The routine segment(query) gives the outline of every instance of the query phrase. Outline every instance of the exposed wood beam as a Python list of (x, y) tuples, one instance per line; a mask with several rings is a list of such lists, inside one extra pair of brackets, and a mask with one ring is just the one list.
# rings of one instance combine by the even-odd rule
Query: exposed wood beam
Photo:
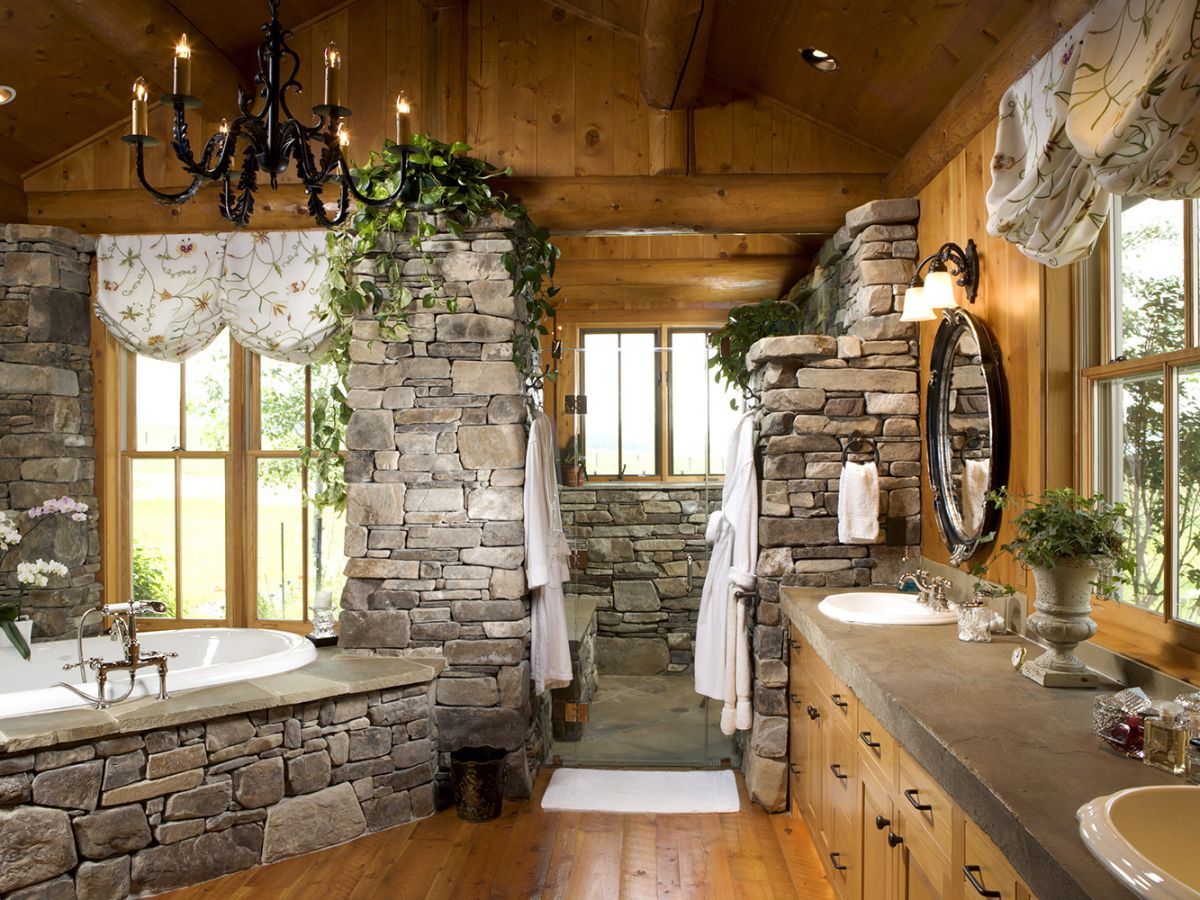
[(237, 88), (243, 81), (236, 65), (167, 0), (109, 0), (99, 3), (94, 0), (49, 0), (96, 39), (121, 55), (144, 73), (154, 98), (171, 88), (172, 48), (180, 35), (186, 32), (193, 50), (192, 94), (215, 106), (212, 111), (218, 116), (225, 113), (232, 115), (236, 108)]
[(22, 180), (20, 175), (0, 165), (0, 224), (23, 223), (27, 221), (27, 203)]
[(1050, 50), (1064, 33), (1074, 27), (1095, 4), (1095, 0), (1046, 0), (1032, 4), (1032, 11), (996, 46), (921, 135), (884, 181), (884, 195), (888, 197), (913, 197), (963, 149), (972, 138), (996, 117), (1000, 100), (1004, 92)]
[[(752, 234), (767, 233), (830, 234), (842, 225), (847, 210), (879, 197), (880, 177), (873, 175), (849, 174), (813, 174), (805, 175), (733, 175), (682, 177), (620, 176), (497, 179), (496, 186), (524, 202), (535, 222), (559, 234)], [(33, 192), (28, 195), (30, 221), (58, 225), (86, 233), (169, 233), (225, 230), (230, 226), (218, 216), (214, 186), (206, 186), (196, 198), (177, 208), (158, 205), (141, 188), (93, 191)], [(276, 192), (265, 188), (258, 193), (254, 224), (259, 230), (312, 227), (305, 209), (306, 197), (299, 185), (281, 185)]]
[(641, 94), (650, 107), (660, 109), (677, 109), (689, 106), (695, 102), (703, 85), (705, 62), (716, 0), (646, 0), (643, 11), (641, 41)]
[(618, 296), (623, 295), (633, 298), (640, 295), (677, 300), (734, 301), (756, 300), (779, 296), (805, 273), (808, 259), (800, 256), (748, 256), (735, 258), (713, 259), (700, 258), (653, 260), (627, 259), (619, 260), (561, 260), (556, 269), (555, 282), (567, 300)]

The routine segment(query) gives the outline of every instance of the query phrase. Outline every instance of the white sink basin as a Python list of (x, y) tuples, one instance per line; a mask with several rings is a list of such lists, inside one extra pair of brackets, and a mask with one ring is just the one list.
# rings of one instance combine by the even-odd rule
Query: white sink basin
[(1123, 883), (1142, 898), (1200, 898), (1200, 860), (1192, 827), (1200, 818), (1200, 787), (1181, 785), (1163, 785), (1129, 789), (1095, 799), (1077, 810), (1081, 837), (1091, 853)]
[(830, 595), (819, 602), (818, 609), (829, 618), (848, 623), (880, 625), (936, 625), (954, 622), (958, 619), (954, 611), (934, 611), (919, 603), (914, 593), (871, 591), (867, 592), (854, 592)]

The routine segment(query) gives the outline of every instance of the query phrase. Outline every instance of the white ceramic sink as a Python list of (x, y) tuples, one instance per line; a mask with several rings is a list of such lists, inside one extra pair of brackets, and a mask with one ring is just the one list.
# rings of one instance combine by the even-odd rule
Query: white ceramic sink
[(915, 593), (867, 591), (829, 595), (819, 602), (818, 609), (829, 618), (848, 623), (880, 625), (936, 625), (954, 622), (958, 619), (955, 611), (934, 611), (919, 603)]
[(1079, 809), (1077, 815), (1083, 841), (1094, 856), (1131, 890), (1142, 897), (1175, 900), (1200, 897), (1200, 856), (1197, 852), (1193, 825), (1200, 820), (1200, 787), (1181, 785), (1165, 785), (1129, 789), (1095, 799)]

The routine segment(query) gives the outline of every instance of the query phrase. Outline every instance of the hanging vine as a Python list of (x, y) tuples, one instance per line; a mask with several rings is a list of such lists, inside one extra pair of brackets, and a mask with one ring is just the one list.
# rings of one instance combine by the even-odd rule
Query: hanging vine
[[(520, 317), (513, 339), (513, 362), (522, 375), (526, 392), (533, 392), (556, 374), (541, 362), (541, 337), (550, 334), (543, 321), (553, 314), (554, 272), (559, 250), (551, 243), (548, 231), (532, 222), (525, 207), (491, 186), (492, 179), (512, 172), (467, 154), (471, 148), (461, 141), (447, 144), (419, 134), (412, 139), (419, 152), (408, 156), (408, 186), (399, 202), (390, 206), (358, 208), (345, 224), (331, 231), (328, 237), (329, 269), (321, 294), (326, 316), (337, 322), (336, 336), (323, 362), (336, 366), (338, 381), (329, 394), (313, 397), (311, 444), (302, 454), (312, 485), (312, 502), (322, 507), (344, 508), (346, 494), (340, 453), (350, 415), (346, 383), (350, 365), (350, 344), (354, 320), (369, 316), (375, 320), (382, 340), (395, 341), (408, 334), (407, 315), (417, 306), (432, 308), (442, 301), (450, 313), (457, 309), (457, 297), (439, 297), (434, 256), (425, 249), (425, 242), (443, 229), (461, 238), (473, 222), (495, 213), (512, 221), (504, 226), (514, 246), (502, 258), (511, 277)], [(357, 189), (371, 197), (393, 193), (402, 178), (400, 147), (388, 140), (382, 152), (372, 152), (366, 165), (352, 170)], [(404, 280), (405, 259), (383, 250), (405, 243), (418, 252), (424, 266), (422, 284), (416, 292)]]

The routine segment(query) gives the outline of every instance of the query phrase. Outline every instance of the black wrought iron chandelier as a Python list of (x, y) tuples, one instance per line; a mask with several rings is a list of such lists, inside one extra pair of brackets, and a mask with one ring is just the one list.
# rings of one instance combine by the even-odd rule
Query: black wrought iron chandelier
[[(352, 111), (342, 104), (342, 53), (331, 43), (325, 50), (324, 102), (312, 107), (311, 125), (296, 119), (289, 107), (289, 100), (303, 93), (297, 77), (301, 58), (286, 42), (292, 33), (281, 26), (278, 17), (279, 0), (269, 0), (270, 20), (262, 26), (264, 37), (258, 51), (258, 71), (249, 94), (239, 86), (237, 105), (241, 114), (231, 123), (223, 122), (196, 160), (189, 137), (185, 111), (202, 107), (201, 101), (190, 95), (192, 54), (185, 34), (175, 49), (172, 92), (160, 98), (173, 109), (171, 148), (192, 181), (187, 188), (175, 193), (159, 191), (147, 182), (144, 170), (144, 149), (161, 143), (149, 134), (146, 82), (139, 77), (134, 85), (131, 133), (122, 138), (136, 147), (136, 176), (143, 187), (160, 203), (177, 206), (192, 198), (205, 182), (221, 182), (219, 205), (222, 216), (239, 228), (250, 223), (261, 173), (267, 175), (272, 189), (278, 188), (278, 177), (294, 165), (308, 197), (307, 211), (323, 227), (335, 226), (346, 220), (351, 199), (373, 207), (396, 203), (408, 188), (407, 158), (418, 149), (408, 144), (410, 108), (403, 93), (396, 100), (396, 142), (402, 159), (400, 183), (385, 197), (365, 196), (355, 185), (346, 155), (350, 137), (345, 125)], [(327, 215), (322, 190), (330, 183), (339, 187), (334, 216)]]

